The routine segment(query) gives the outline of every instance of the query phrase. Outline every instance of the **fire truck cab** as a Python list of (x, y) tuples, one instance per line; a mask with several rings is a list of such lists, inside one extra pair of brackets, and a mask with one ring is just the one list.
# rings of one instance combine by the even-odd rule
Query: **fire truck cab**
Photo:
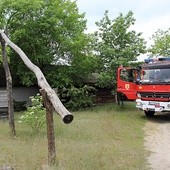
[(136, 98), (136, 92), (137, 88), (136, 90), (137, 85), (136, 81), (137, 79), (137, 75), (138, 69), (129, 67), (126, 67), (120, 66), (117, 71), (117, 97), (119, 101), (119, 99), (122, 100), (135, 100)]
[[(117, 91), (118, 93), (122, 93), (127, 96), (128, 99), (131, 99), (136, 100), (136, 107), (144, 111), (145, 115), (149, 117), (154, 115), (156, 111), (157, 112), (165, 112), (170, 111), (170, 58), (159, 58), (155, 60), (153, 59), (149, 59), (145, 60), (145, 64), (143, 64), (139, 67), (135, 69), (133, 68), (125, 68), (124, 70), (125, 70), (132, 73), (131, 78), (132, 76), (132, 81), (127, 81), (122, 80), (121, 75), (123, 71), (123, 67), (122, 69), (121, 66), (118, 70), (118, 82)], [(120, 87), (124, 87), (124, 91), (123, 88)], [(130, 75), (126, 76), (129, 77)]]

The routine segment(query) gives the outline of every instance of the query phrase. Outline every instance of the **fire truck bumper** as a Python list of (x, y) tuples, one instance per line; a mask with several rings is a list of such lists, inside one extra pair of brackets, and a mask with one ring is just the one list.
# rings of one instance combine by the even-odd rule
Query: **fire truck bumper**
[(153, 111), (157, 112), (170, 111), (170, 102), (166, 102), (152, 101), (143, 101), (140, 99), (136, 99), (136, 108), (140, 109), (146, 111), (144, 110), (149, 111)]

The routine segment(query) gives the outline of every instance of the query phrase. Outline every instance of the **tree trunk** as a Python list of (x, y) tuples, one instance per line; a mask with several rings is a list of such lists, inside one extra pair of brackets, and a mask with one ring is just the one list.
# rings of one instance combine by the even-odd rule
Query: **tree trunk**
[(14, 116), (13, 100), (12, 93), (12, 79), (10, 71), (7, 57), (6, 48), (5, 42), (0, 35), (0, 38), (2, 50), (3, 66), (5, 71), (6, 79), (6, 85), (8, 97), (8, 112), (9, 124), (11, 131), (12, 135), (14, 135), (15, 137), (16, 133), (15, 127)]
[(48, 163), (50, 166), (55, 164), (56, 162), (56, 158), (55, 141), (54, 125), (53, 116), (53, 107), (51, 103), (47, 97), (47, 94), (45, 90), (43, 89), (41, 90), (40, 90), (46, 110), (46, 118), (47, 130), (48, 146)]
[(35, 73), (38, 83), (39, 87), (47, 92), (47, 96), (48, 98), (51, 102), (54, 108), (54, 109), (61, 117), (66, 124), (71, 123), (74, 117), (73, 116), (63, 105), (59, 99), (57, 95), (53, 89), (50, 86), (46, 80), (43, 74), (39, 68), (40, 67), (38, 67), (32, 63), (22, 50), (16, 45), (11, 41), (9, 39), (3, 32), (4, 31), (0, 30), (0, 33), (2, 37), (8, 45), (12, 48), (18, 53), (20, 57), (28, 68)]

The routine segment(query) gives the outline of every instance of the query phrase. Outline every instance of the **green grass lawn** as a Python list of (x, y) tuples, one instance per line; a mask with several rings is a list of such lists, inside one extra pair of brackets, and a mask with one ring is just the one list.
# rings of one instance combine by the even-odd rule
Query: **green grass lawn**
[[(65, 125), (61, 120), (58, 115), (54, 115), (55, 125), (55, 134), (56, 144), (57, 164), (55, 167), (48, 169), (67, 170), (120, 170), (147, 169), (146, 157), (147, 153), (144, 147), (144, 134), (143, 127), (146, 121), (142, 112), (137, 110), (134, 103), (128, 101), (122, 109), (113, 103), (102, 105), (81, 111), (74, 112), (74, 120), (71, 124)], [(5, 165), (9, 165), (18, 170), (33, 170), (42, 169), (42, 166), (47, 165), (47, 145), (46, 128), (42, 129), (36, 136), (28, 126), (21, 124), (16, 121), (17, 138), (10, 137), (10, 134), (8, 122), (1, 120), (0, 123), (0, 169)], [(18, 112), (15, 116), (17, 120)]]

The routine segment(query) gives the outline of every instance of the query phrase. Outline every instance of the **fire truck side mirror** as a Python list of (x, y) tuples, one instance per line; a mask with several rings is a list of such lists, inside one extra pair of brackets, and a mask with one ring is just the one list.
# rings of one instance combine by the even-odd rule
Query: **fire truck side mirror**
[(142, 75), (145, 75), (146, 73), (143, 69), (142, 71)]

